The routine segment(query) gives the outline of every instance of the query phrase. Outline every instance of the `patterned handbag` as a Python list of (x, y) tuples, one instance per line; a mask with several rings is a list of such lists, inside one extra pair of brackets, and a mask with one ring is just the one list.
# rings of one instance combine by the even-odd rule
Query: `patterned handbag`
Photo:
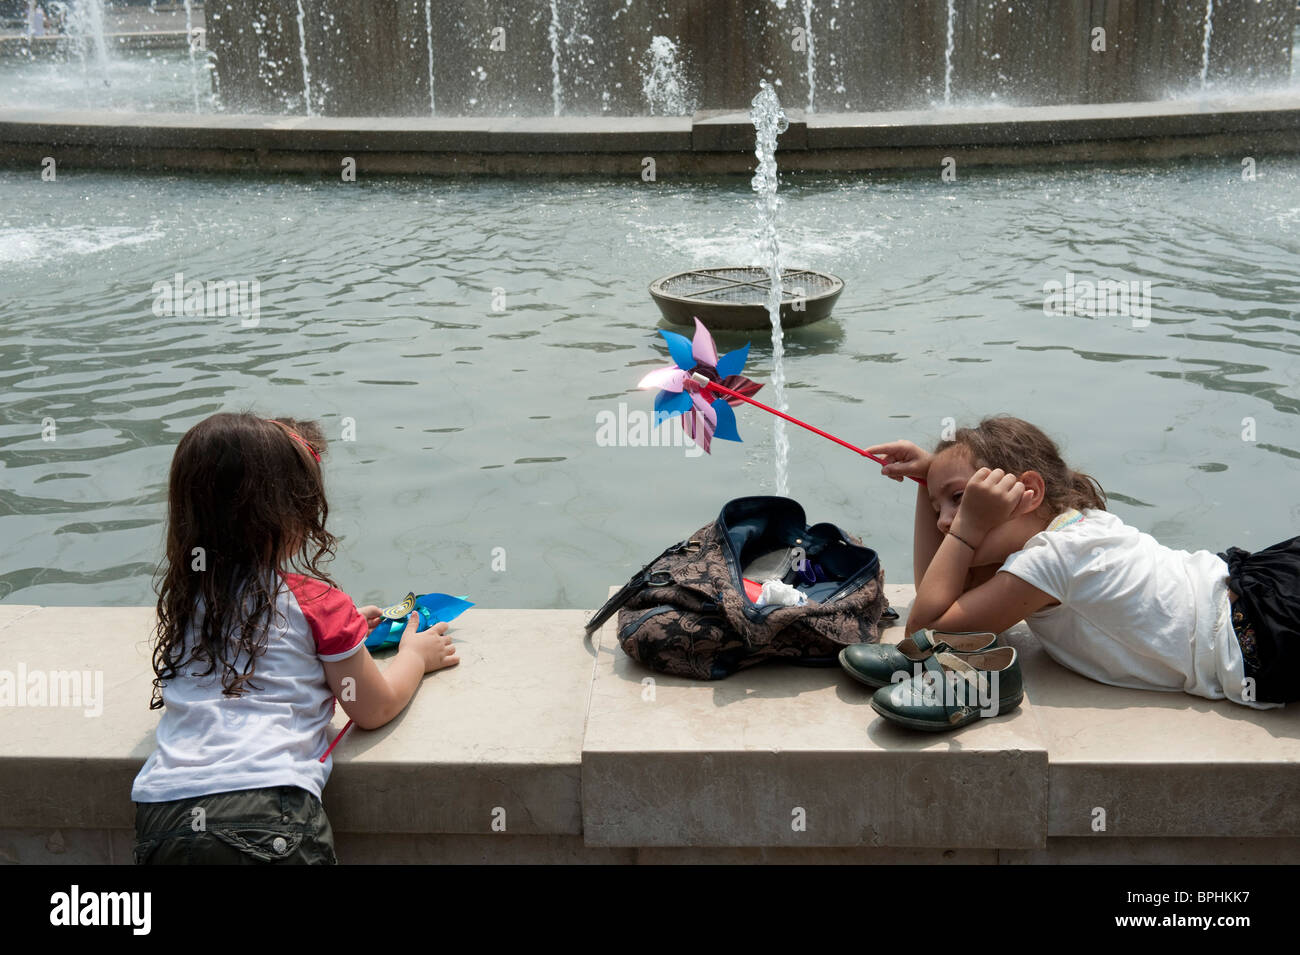
[[(644, 567), (592, 617), (585, 629), (590, 635), (617, 611), (619, 644), (629, 656), (656, 671), (706, 680), (721, 678), (772, 658), (807, 666), (836, 666), (839, 652), (845, 645), (878, 641), (881, 618), (897, 618), (884, 597), (884, 575), (876, 553), (831, 523), (806, 524), (804, 509), (793, 499), (768, 496), (738, 498), (726, 503), (716, 521), (672, 546)], [(789, 606), (755, 604), (760, 576), (794, 586), (808, 602)]]

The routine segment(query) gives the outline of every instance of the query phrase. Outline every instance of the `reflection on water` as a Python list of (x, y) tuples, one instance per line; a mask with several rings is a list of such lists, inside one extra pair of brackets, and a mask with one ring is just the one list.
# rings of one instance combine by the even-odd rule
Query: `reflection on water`
[[(214, 411), (246, 408), (320, 418), (335, 440), (326, 459), (332, 525), (345, 539), (333, 573), (357, 599), (386, 603), (411, 588), (466, 593), (486, 606), (591, 606), (665, 545), (708, 522), (729, 497), (772, 491), (771, 426), (753, 409), (738, 412), (743, 443), (691, 458), (679, 444), (611, 448), (596, 441), (598, 413), (649, 409), (650, 396), (631, 390), (646, 369), (667, 362), (647, 284), (666, 272), (746, 260), (754, 238), (745, 177), (682, 184), (527, 180), (474, 182), (248, 180), (63, 172), (56, 183), (0, 172), (0, 541), (0, 598), (9, 603), (150, 604), (170, 452), (185, 428)], [(955, 184), (930, 175), (784, 179), (781, 239), (789, 263), (832, 271), (847, 281), (833, 320), (786, 333), (790, 411), (858, 445), (904, 436), (931, 445), (949, 418), (963, 424), (989, 412), (1019, 413), (1063, 441), (1069, 461), (1100, 478), (1120, 515), (1175, 547), (1261, 547), (1300, 529), (1295, 487), (1300, 470), (1300, 198), (1300, 161), (1257, 156), (1257, 180), (1242, 182), (1239, 160), (1070, 170), (969, 171)], [(877, 465), (793, 427), (790, 479), (811, 518), (836, 520), (880, 550), (891, 581), (909, 579), (912, 489), (879, 478)], [(1151, 282), (1149, 322), (1109, 313), (1044, 315), (1044, 284), (1082, 280)], [(155, 282), (259, 282), (259, 314), (250, 328), (238, 316), (155, 314)], [(717, 334), (720, 349), (753, 341), (747, 375), (770, 378), (770, 344), (764, 331)]]

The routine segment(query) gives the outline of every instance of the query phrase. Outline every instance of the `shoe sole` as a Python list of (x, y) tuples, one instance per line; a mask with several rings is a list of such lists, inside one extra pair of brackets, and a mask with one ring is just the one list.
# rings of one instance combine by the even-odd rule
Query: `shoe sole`
[(995, 717), (983, 717), (979, 715), (980, 711), (975, 711), (974, 718), (961, 723), (944, 723), (901, 716), (878, 705), (873, 698), (871, 704), (872, 708), (883, 718), (889, 721), (915, 730), (933, 732), (947, 731), (965, 726), (982, 718), (996, 718), (1017, 709), (1023, 700), (1023, 693), (1012, 702), (999, 701), (999, 710)]

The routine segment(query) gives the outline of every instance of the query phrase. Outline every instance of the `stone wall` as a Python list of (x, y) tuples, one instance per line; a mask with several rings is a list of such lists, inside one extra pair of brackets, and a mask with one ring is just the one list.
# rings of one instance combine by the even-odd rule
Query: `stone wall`
[[(553, 59), (558, 67), (560, 111), (566, 115), (637, 115), (648, 111), (642, 88), (643, 67), (652, 36), (663, 35), (677, 42), (696, 109), (736, 109), (747, 105), (762, 77), (780, 82), (779, 93), (787, 107), (806, 109), (809, 101), (808, 51), (798, 31), (805, 27), (805, 3), (791, 0), (676, 0), (660, 3), (613, 0), (386, 0), (313, 0), (302, 4), (313, 113), (328, 115), (430, 115), (429, 53), (432, 44), (434, 103), (437, 115), (551, 115), (555, 110)], [(953, 0), (952, 103), (1042, 105), (1154, 100), (1200, 88), (1206, 7), (1204, 0), (1062, 0), (1050, 3)], [(919, 108), (944, 103), (948, 0), (811, 0), (813, 107), (828, 112)], [(209, 47), (217, 52), (220, 89), (228, 108), (261, 112), (305, 112), (298, 0), (209, 0), (206, 6)], [(1216, 0), (1207, 73), (1210, 89), (1252, 91), (1288, 83), (1296, 10), (1295, 0)], [(1093, 51), (1095, 28), (1105, 30), (1105, 51)]]
[[(353, 727), (337, 746), (323, 799), (344, 862), (478, 862), (1237, 863), (1297, 864), (1300, 855), (1300, 728), (1291, 709), (1258, 710), (1181, 694), (1124, 689), (1093, 682), (1056, 664), (1022, 624), (1001, 635), (1017, 652), (1027, 694), (1019, 707), (948, 734), (916, 733), (881, 721), (870, 706), (872, 692), (837, 669), (764, 665), (719, 681), (697, 681), (648, 672), (618, 648), (615, 616), (590, 639), (583, 636), (590, 611), (473, 609), (452, 625), (462, 663), (427, 676), (415, 697), (394, 721), (372, 732)], [(150, 710), (152, 607), (37, 607), (0, 604), (0, 811), (0, 863), (126, 863), (132, 860), (132, 781), (154, 748), (159, 711)], [(887, 584), (885, 593), (905, 621), (913, 588)], [(338, 709), (329, 736), (342, 731), (347, 714)], [(896, 643), (904, 627), (895, 623), (881, 638)]]

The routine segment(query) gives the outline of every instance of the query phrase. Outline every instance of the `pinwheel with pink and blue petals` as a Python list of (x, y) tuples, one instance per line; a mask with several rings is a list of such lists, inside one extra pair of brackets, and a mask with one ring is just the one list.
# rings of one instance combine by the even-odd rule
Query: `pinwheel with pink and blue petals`
[[(659, 388), (654, 404), (656, 425), (675, 415), (683, 415), (684, 430), (704, 451), (709, 452), (713, 438), (741, 442), (732, 406), (760, 390), (761, 385), (740, 374), (748, 355), (750, 344), (719, 356), (713, 338), (697, 317), (693, 341), (675, 332), (660, 330), (675, 364), (649, 373), (637, 384), (640, 389)], [(711, 401), (706, 396), (707, 388), (694, 379), (698, 374), (736, 394), (734, 398), (717, 398)]]
[[(686, 432), (707, 452), (713, 437), (740, 442), (732, 406), (744, 402), (819, 435), (882, 465), (889, 464), (887, 460), (778, 409), (769, 406), (751, 397), (762, 386), (740, 374), (748, 354), (750, 344), (719, 357), (711, 335), (697, 317), (693, 342), (678, 334), (660, 329), (675, 364), (648, 374), (638, 384), (641, 389), (660, 388), (654, 402), (656, 425), (671, 416), (682, 414)], [(925, 478), (909, 475), (912, 481), (925, 485)], [(709, 393), (725, 395), (712, 401), (706, 400)]]

